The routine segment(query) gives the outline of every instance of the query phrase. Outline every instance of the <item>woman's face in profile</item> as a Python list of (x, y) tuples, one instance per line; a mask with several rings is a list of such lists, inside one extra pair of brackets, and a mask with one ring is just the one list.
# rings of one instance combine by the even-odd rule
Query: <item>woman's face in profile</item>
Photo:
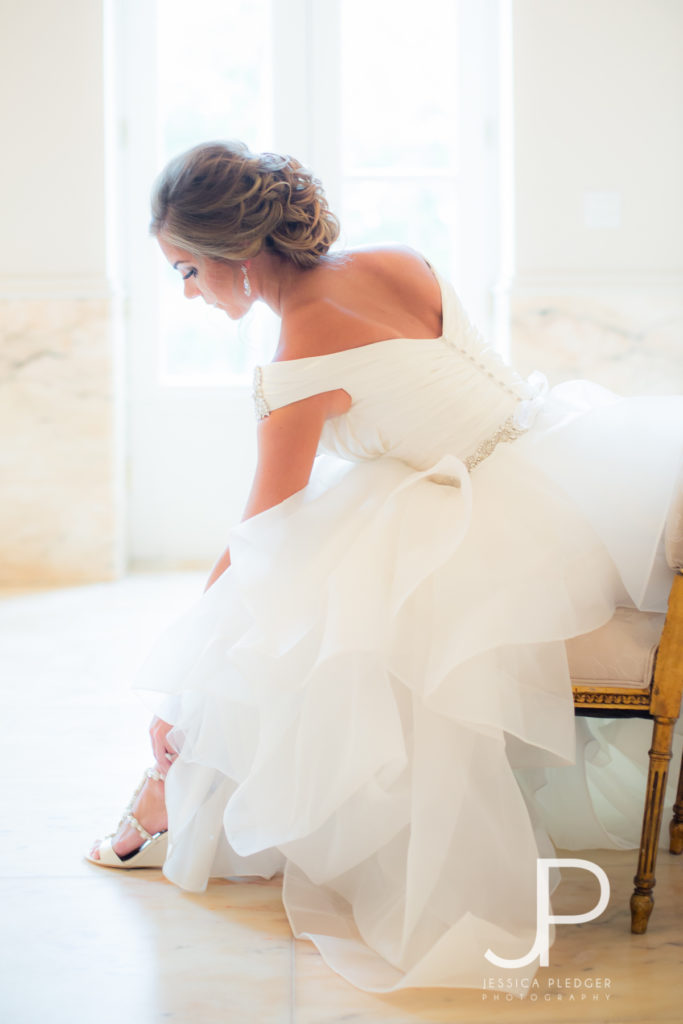
[(244, 292), (241, 264), (237, 262), (223, 262), (192, 254), (166, 240), (162, 231), (157, 238), (160, 247), (168, 262), (182, 276), (185, 297), (191, 299), (201, 296), (207, 304), (223, 310), (230, 319), (238, 320), (248, 311), (252, 303)]

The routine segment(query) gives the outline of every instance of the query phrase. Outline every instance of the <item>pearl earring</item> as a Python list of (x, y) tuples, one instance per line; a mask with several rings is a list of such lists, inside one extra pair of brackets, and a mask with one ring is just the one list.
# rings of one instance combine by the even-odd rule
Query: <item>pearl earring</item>
[(251, 294), (251, 287), (248, 275), (247, 266), (246, 264), (242, 264), (243, 284), (243, 289), (246, 296), (249, 297)]

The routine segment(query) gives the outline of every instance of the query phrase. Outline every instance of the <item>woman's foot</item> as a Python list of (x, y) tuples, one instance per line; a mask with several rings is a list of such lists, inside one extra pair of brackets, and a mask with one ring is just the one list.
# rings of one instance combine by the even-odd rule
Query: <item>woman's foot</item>
[[(145, 841), (144, 837), (131, 822), (127, 815), (130, 813), (150, 836), (167, 830), (167, 816), (164, 797), (164, 782), (158, 772), (153, 775), (147, 775), (118, 827), (117, 831), (111, 839), (111, 847), (120, 859), (140, 848)], [(89, 856), (96, 861), (100, 859), (99, 849), (102, 841), (97, 841), (90, 850)]]

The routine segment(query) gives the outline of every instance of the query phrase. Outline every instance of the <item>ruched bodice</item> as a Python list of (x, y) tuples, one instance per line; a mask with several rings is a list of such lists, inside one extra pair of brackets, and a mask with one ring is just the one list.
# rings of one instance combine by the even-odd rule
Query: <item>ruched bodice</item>
[(321, 392), (343, 388), (353, 400), (349, 411), (326, 422), (321, 439), (321, 450), (355, 461), (389, 454), (420, 470), (449, 452), (466, 463), (508, 423), (520, 431), (531, 423), (531, 403), (537, 404), (545, 383), (539, 374), (526, 381), (504, 364), (472, 327), (454, 290), (437, 275), (442, 293), (443, 335), (435, 339), (394, 338), (316, 357), (276, 362), (255, 370), (255, 399), (262, 415), (290, 403)]

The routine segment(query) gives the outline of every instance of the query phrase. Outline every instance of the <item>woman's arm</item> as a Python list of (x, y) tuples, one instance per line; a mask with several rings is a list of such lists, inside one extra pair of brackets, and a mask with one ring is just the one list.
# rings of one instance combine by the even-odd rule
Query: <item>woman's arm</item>
[[(325, 420), (347, 411), (352, 401), (345, 391), (339, 389), (310, 397), (275, 410), (267, 417), (259, 421), (257, 432), (258, 457), (255, 475), (242, 519), (248, 519), (278, 504), (306, 486), (309, 480)], [(209, 589), (230, 564), (230, 552), (226, 548), (213, 568), (205, 589)]]

